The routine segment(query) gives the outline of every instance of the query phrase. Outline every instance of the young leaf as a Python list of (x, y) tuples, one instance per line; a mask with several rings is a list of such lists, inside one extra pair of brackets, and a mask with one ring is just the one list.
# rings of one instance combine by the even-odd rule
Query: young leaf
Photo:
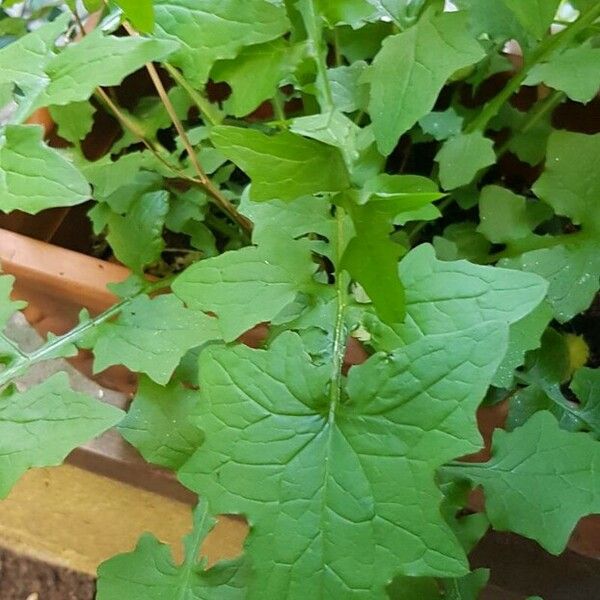
[(494, 144), (492, 140), (483, 136), (481, 132), (477, 132), (460, 134), (447, 140), (434, 158), (439, 164), (439, 177), (442, 188), (448, 190), (454, 189), (469, 184), (480, 170), (496, 162), (496, 155), (493, 148)]
[(545, 203), (528, 201), (523, 197), (518, 195), (503, 187), (491, 185), (483, 188), (480, 198), (479, 207), (481, 223), (477, 230), (488, 238), (492, 243), (503, 243), (528, 237), (539, 224), (552, 217), (552, 211)]
[(600, 499), (596, 474), (600, 465), (600, 445), (587, 434), (567, 432), (560, 429), (556, 420), (549, 412), (543, 411), (534, 415), (526, 424), (510, 433), (499, 430), (495, 431), (491, 460), (484, 464), (464, 465), (448, 468), (452, 472), (468, 478), (475, 484), (483, 486), (486, 497), (486, 511), (494, 528), (500, 530), (510, 530), (535, 540), (552, 554), (559, 554), (564, 550), (573, 529), (581, 517), (600, 512)]
[(264, 101), (272, 98), (280, 82), (292, 74), (297, 64), (301, 59), (305, 49), (301, 46), (291, 46), (285, 39), (280, 38), (264, 44), (246, 47), (234, 60), (221, 61), (216, 64), (211, 73), (211, 78), (215, 81), (224, 81), (228, 83), (232, 90), (231, 96), (224, 102), (223, 107), (228, 113), (238, 117), (247, 115), (257, 108)]
[(198, 557), (202, 543), (215, 524), (215, 519), (209, 514), (207, 501), (201, 501), (194, 512), (193, 530), (184, 540), (185, 555), (183, 564), (175, 565), (169, 547), (150, 534), (145, 534), (141, 537), (135, 550), (131, 553), (118, 555), (101, 564), (98, 571), (97, 600), (182, 600), (244, 600), (245, 571), (242, 560), (222, 561), (207, 570), (207, 559)]
[(592, 239), (587, 240), (575, 239), (564, 246), (560, 245), (527, 252), (515, 258), (503, 259), (498, 265), (538, 274), (546, 279), (550, 285), (548, 295), (548, 300), (553, 308), (555, 317), (561, 322), (565, 322), (571, 319), (577, 314), (588, 308), (597, 293), (600, 274), (600, 255), (597, 242)]
[(365, 61), (357, 61), (348, 66), (342, 66), (330, 69), (327, 72), (333, 103), (336, 109), (342, 112), (350, 113), (359, 110), (364, 110), (366, 111), (369, 99), (369, 89), (367, 84), (360, 82), (368, 66)]
[(141, 37), (120, 37), (104, 35), (101, 29), (97, 29), (77, 43), (68, 45), (63, 51), (48, 62), (45, 69), (50, 81), (34, 104), (34, 108), (43, 106), (62, 105), (87, 100), (98, 86), (111, 86), (119, 84), (125, 76), (143, 67), (145, 63), (164, 58), (178, 49), (178, 44), (167, 40), (148, 39)]
[(524, 2), (521, 0), (502, 0), (507, 7), (514, 12), (518, 20), (524, 28), (538, 39), (542, 39), (548, 32), (558, 10), (561, 0), (531, 0)]
[(207, 440), (178, 473), (184, 485), (203, 494), (217, 512), (246, 514), (253, 526), (245, 548), (255, 569), (247, 598), (283, 597), (295, 600), (324, 594), (335, 599), (359, 593), (373, 599), (384, 599), (387, 582), (398, 573), (417, 576), (462, 576), (468, 571), (463, 549), (440, 513), (441, 494), (434, 481), (434, 472), (443, 462), (479, 447), (480, 441), (473, 414), (495, 372), (506, 341), (506, 326), (499, 322), (457, 333), (426, 337), (390, 355), (376, 354), (365, 363), (350, 370), (346, 388), (347, 400), (336, 402), (342, 392), (330, 381), (331, 365), (314, 365), (304, 350), (299, 336), (289, 331), (279, 336), (267, 351), (238, 346), (206, 348), (199, 359), (202, 396), (199, 419)]
[(331, 210), (331, 203), (325, 197), (311, 196), (301, 197), (291, 201), (274, 200), (269, 202), (258, 203), (250, 200), (249, 190), (244, 192), (240, 206), (240, 211), (251, 220), (254, 226), (252, 234), (252, 241), (259, 246), (269, 244), (278, 239), (288, 243), (312, 233), (332, 241), (335, 235), (335, 221), (332, 217)]
[(24, 119), (31, 111), (31, 106), (39, 95), (49, 83), (49, 79), (44, 69), (47, 64), (54, 56), (54, 45), (57, 38), (66, 31), (69, 20), (69, 14), (63, 14), (57, 19), (24, 36), (17, 41), (0, 50), (0, 86), (6, 84), (18, 86), (24, 96), (20, 100), (20, 106), (13, 120)]
[(144, 268), (158, 260), (164, 247), (163, 230), (165, 219), (169, 209), (168, 191), (160, 191), (147, 193), (135, 198), (124, 215), (105, 210), (105, 223), (108, 228), (107, 239), (118, 259), (137, 273), (143, 273)]
[(507, 352), (492, 382), (495, 387), (508, 388), (512, 385), (515, 373), (515, 369), (523, 364), (526, 352), (538, 348), (541, 343), (541, 337), (553, 316), (553, 312), (548, 302), (542, 302), (530, 313), (510, 326), (509, 345)]
[(419, 124), (424, 133), (431, 135), (436, 140), (441, 141), (457, 135), (461, 133), (464, 119), (451, 107), (446, 110), (441, 112), (432, 112), (419, 119)]
[(527, 315), (543, 301), (548, 285), (541, 277), (527, 273), (521, 273), (518, 279), (512, 270), (478, 266), (465, 261), (448, 262), (437, 260), (431, 245), (421, 245), (410, 252), (401, 262), (399, 268), (400, 277), (406, 289), (406, 307), (407, 317), (404, 324), (387, 327), (372, 321), (368, 323), (377, 350), (392, 351), (425, 336), (461, 331), (480, 324), (494, 322), (515, 323)]
[(87, 182), (79, 171), (59, 151), (50, 148), (43, 143), (43, 128), (36, 125), (7, 125), (4, 133), (5, 137), (0, 142), (0, 211), (7, 212), (17, 209), (34, 215), (47, 208), (72, 206), (83, 203), (90, 198), (91, 191)]
[(170, 383), (165, 387), (158, 385), (148, 378), (140, 377), (137, 392), (125, 419), (120, 423), (118, 429), (122, 436), (137, 449), (147, 461), (169, 469), (178, 470), (203, 441), (204, 437), (200, 429), (190, 419), (198, 404), (198, 392), (184, 388), (179, 382)]
[(182, 70), (187, 80), (193, 85), (199, 87), (206, 82), (211, 68), (217, 60), (234, 58), (243, 47), (266, 42), (278, 38), (288, 30), (289, 24), (284, 5), (266, 0), (248, 0), (241, 3), (237, 0), (221, 0), (216, 4), (211, 0), (154, 0), (156, 24), (155, 36), (180, 42), (180, 50), (172, 56), (171, 62)]
[(310, 290), (314, 286), (313, 277), (317, 267), (310, 258), (310, 246), (300, 242), (281, 242), (276, 240), (273, 244), (256, 247), (248, 247), (199, 262), (190, 267), (176, 279), (172, 287), (174, 293), (193, 309), (213, 312), (218, 316), (218, 325), (225, 341), (232, 341), (259, 323), (269, 321), (294, 300), (299, 292)]
[(600, 277), (600, 254), (598, 250), (598, 231), (600, 227), (600, 213), (597, 209), (597, 199), (600, 193), (600, 178), (598, 174), (600, 151), (600, 135), (586, 135), (558, 130), (550, 137), (545, 171), (533, 187), (535, 194), (553, 208), (556, 213), (570, 218), (574, 224), (581, 226), (581, 231), (555, 239), (550, 237), (526, 239), (531, 246), (507, 243), (507, 252), (515, 257), (502, 260), (500, 265), (537, 273), (547, 279), (550, 284), (548, 298), (554, 309), (556, 318), (563, 322), (589, 307), (598, 289)]
[(340, 266), (348, 271), (353, 278), (361, 284), (372, 301), (380, 318), (387, 323), (400, 323), (404, 317), (404, 289), (398, 274), (398, 261), (406, 251), (404, 247), (392, 241), (389, 237), (394, 228), (393, 223), (396, 217), (406, 211), (411, 211), (430, 204), (442, 196), (431, 181), (423, 177), (381, 175), (368, 183), (364, 191), (370, 198), (364, 205), (351, 201), (344, 203), (352, 218), (356, 233), (346, 249)]
[(533, 67), (524, 81), (524, 85), (537, 85), (543, 82), (548, 86), (566, 93), (568, 97), (577, 102), (587, 103), (597, 96), (600, 86), (600, 48), (594, 48), (588, 45), (583, 45), (568, 49), (554, 57), (548, 62), (538, 64)]
[(52, 118), (58, 127), (58, 133), (62, 138), (76, 145), (81, 140), (91, 131), (96, 110), (89, 101), (81, 101), (62, 106), (53, 106), (49, 107)]
[(154, 27), (154, 9), (152, 0), (114, 0), (117, 5), (122, 9), (126, 18), (130, 21), (134, 28), (144, 33), (151, 33)]
[(4, 498), (19, 478), (30, 468), (59, 465), (70, 451), (118, 423), (123, 415), (122, 411), (110, 405), (101, 403), (83, 394), (71, 391), (66, 373), (61, 372), (54, 375), (41, 384), (24, 392), (13, 392), (2, 396), (0, 404), (0, 497)]
[(483, 49), (470, 35), (466, 22), (467, 16), (462, 13), (446, 13), (436, 16), (427, 13), (416, 25), (401, 33), (387, 38), (367, 75), (371, 85), (371, 99), (369, 108), (379, 149), (385, 155), (390, 154), (402, 134), (412, 127), (417, 121), (431, 111), (440, 92), (447, 79), (460, 69), (475, 64), (485, 56)]
[(255, 130), (226, 126), (219, 126), (212, 129), (211, 139), (216, 147), (228, 158), (246, 172), (252, 181), (251, 199), (257, 201), (277, 199), (284, 200), (292, 200), (301, 196), (327, 192), (337, 192), (347, 189), (350, 185), (347, 170), (339, 150), (325, 144), (286, 132), (269, 136)]
[(145, 373), (156, 382), (163, 385), (168, 382), (173, 372), (186, 352), (211, 340), (220, 339), (219, 329), (215, 319), (204, 314), (187, 309), (175, 295), (170, 294), (159, 296), (153, 299), (143, 295), (136, 298), (124, 308), (116, 320), (103, 323), (97, 327), (92, 341), (95, 358), (94, 371), (99, 372), (113, 365), (122, 364), (133, 371)]

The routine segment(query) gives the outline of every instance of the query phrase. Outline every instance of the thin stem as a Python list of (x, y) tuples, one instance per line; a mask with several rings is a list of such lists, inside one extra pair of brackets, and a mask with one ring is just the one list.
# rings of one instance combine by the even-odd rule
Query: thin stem
[[(541, 101), (528, 113), (521, 126), (516, 133), (523, 134), (531, 130), (545, 115), (554, 110), (566, 97), (565, 93), (558, 90), (555, 90)], [(499, 158), (507, 152), (515, 135), (512, 135), (501, 145), (497, 152)]]
[(341, 386), (342, 370), (346, 349), (345, 313), (348, 301), (348, 278), (345, 272), (339, 266), (341, 262), (344, 250), (344, 210), (337, 205), (336, 210), (336, 224), (337, 228), (336, 243), (336, 279), (335, 283), (336, 295), (336, 317), (332, 345), (332, 364), (329, 397), (329, 422), (332, 423), (341, 399)]
[(281, 90), (277, 89), (275, 94), (272, 100), (272, 104), (276, 120), (275, 123), (278, 127), (283, 129), (287, 129), (287, 124), (285, 112), (285, 108), (284, 99)]
[(326, 55), (326, 51), (322, 43), (321, 26), (318, 12), (315, 6), (314, 0), (301, 0), (304, 7), (302, 13), (311, 47), (310, 50), (317, 67), (317, 87), (320, 94), (319, 100), (322, 111), (328, 113), (334, 110), (334, 106), (332, 93), (327, 73)]
[[(237, 211), (237, 210), (215, 185), (210, 181), (205, 172), (192, 145), (161, 80), (155, 66), (149, 62), (146, 67), (155, 88), (173, 123), (188, 154), (191, 163), (197, 175), (199, 183), (207, 192), (217, 206), (224, 212), (246, 232), (251, 232), (252, 228), (252, 223)], [(126, 21), (123, 25), (127, 32), (132, 36), (136, 36), (137, 34)]]
[[(431, 221), (420, 221), (414, 225), (414, 227), (408, 233), (408, 240), (411, 245), (415, 242), (419, 234)], [(448, 196), (437, 205), (436, 205), (441, 214), (455, 199), (450, 196)]]
[(523, 83), (532, 67), (552, 54), (555, 50), (568, 43), (579, 33), (585, 29), (600, 16), (600, 3), (591, 7), (576, 20), (559, 33), (550, 36), (538, 46), (524, 65), (522, 69), (513, 76), (499, 94), (486, 104), (475, 119), (464, 130), (469, 133), (479, 130), (484, 131), (492, 118), (496, 115), (502, 106), (516, 93)]
[(0, 338), (18, 355), (23, 358), (28, 357), (28, 354), (23, 351), (16, 342), (6, 335), (0, 332)]
[(168, 63), (162, 63), (169, 74), (178, 85), (183, 88), (198, 108), (204, 120), (213, 125), (219, 125), (222, 121), (222, 117), (210, 101), (209, 101), (190, 85), (180, 72), (174, 67)]
[(0, 372), (0, 389), (4, 387), (25, 372), (32, 366), (56, 356), (62, 348), (75, 343), (82, 339), (87, 333), (103, 323), (118, 315), (124, 307), (131, 303), (137, 297), (167, 288), (172, 283), (173, 277), (169, 277), (149, 285), (139, 293), (122, 300), (94, 318), (82, 323), (64, 335), (54, 338), (31, 353), (26, 354), (20, 351), (20, 357), (4, 370)]

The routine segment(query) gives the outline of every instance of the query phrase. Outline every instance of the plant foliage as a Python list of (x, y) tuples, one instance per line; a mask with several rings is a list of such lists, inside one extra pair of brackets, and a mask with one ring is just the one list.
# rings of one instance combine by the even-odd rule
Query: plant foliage
[[(44, 3), (47, 23), (38, 28), (2, 7), (0, 62), (0, 98), (15, 105), (11, 122), (0, 128), (0, 210), (32, 213), (94, 201), (89, 214), (95, 232), (133, 275), (116, 290), (121, 300), (97, 318), (83, 313), (78, 327), (27, 354), (4, 333), (1, 340), (0, 495), (4, 496), (27, 468), (56, 464), (75, 447), (114, 425), (149, 462), (171, 469), (200, 499), (181, 565), (153, 535), (144, 535), (135, 550), (107, 561), (99, 570), (98, 600), (136, 599), (477, 598), (490, 576), (486, 569), (469, 572), (468, 554), (490, 526), (532, 538), (550, 552), (560, 554), (580, 517), (600, 511), (600, 389), (595, 341), (573, 333), (588, 333), (600, 279), (600, 133), (561, 124), (558, 112), (594, 101), (600, 87), (600, 3), (579, 1), (566, 24), (558, 19), (559, 0), (458, 0), (452, 13), (439, 0), (163, 0), (85, 4), (85, 9), (105, 11), (100, 26), (84, 35), (76, 3)], [(72, 390), (64, 373), (26, 391), (13, 385), (37, 363), (75, 352), (75, 346), (92, 350), (96, 372), (120, 364), (139, 374), (138, 390), (128, 415)], [(250, 526), (241, 557), (209, 567), (198, 551), (219, 514), (243, 514)], [(462, 462), (484, 446), (475, 416), (479, 406), (501, 401), (508, 405), (507, 431), (496, 431), (488, 463)], [(122, 129), (104, 156), (91, 161), (84, 142), (104, 112)], [(120, 106), (119, 83), (138, 71), (157, 91)], [(47, 106), (65, 143), (51, 147), (28, 117)], [(2, 276), (0, 315), (3, 327), (23, 305), (10, 300), (12, 278)], [(486, 498), (485, 514), (468, 514), (468, 491), (482, 485)], [(523, 60), (506, 57), (505, 44), (518, 40)], [(262, 334), (257, 348), (243, 343), (251, 329)], [(351, 358), (358, 346), (364, 358)]]

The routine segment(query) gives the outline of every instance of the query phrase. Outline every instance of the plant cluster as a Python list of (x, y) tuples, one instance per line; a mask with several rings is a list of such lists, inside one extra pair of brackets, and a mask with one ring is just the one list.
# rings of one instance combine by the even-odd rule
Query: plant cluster
[[(27, 468), (59, 463), (73, 448), (114, 425), (152, 463), (174, 470), (182, 483), (201, 497), (181, 565), (175, 564), (168, 548), (148, 533), (131, 553), (110, 559), (99, 570), (98, 600), (189, 598), (392, 598), (399, 599), (477, 598), (490, 573), (470, 570), (467, 555), (489, 527), (530, 537), (551, 553), (561, 553), (580, 517), (600, 511), (600, 379), (593, 340), (581, 338), (593, 315), (600, 274), (600, 134), (568, 130), (558, 119), (561, 109), (593, 102), (600, 86), (600, 2), (577, 0), (564, 19), (560, 0), (456, 0), (456, 11), (446, 12), (442, 0), (121, 0), (91, 33), (73, 40), (81, 16), (69, 11), (0, 50), (0, 97), (11, 96), (18, 106), (0, 141), (0, 210), (32, 212), (95, 200), (88, 216), (117, 259), (132, 269), (131, 279), (113, 288), (121, 302), (97, 317), (82, 314), (79, 326), (28, 354), (3, 335), (0, 418), (0, 494), (4, 496)], [(120, 364), (139, 374), (139, 387), (128, 414), (72, 391), (64, 373), (23, 392), (13, 385), (34, 363), (74, 353), (79, 347), (93, 350), (96, 371)], [(242, 556), (208, 568), (197, 553), (217, 514), (243, 514), (250, 526)], [(482, 403), (508, 402), (507, 428), (495, 432), (490, 460), (476, 464), (464, 458), (483, 448), (475, 413)], [(121, 133), (105, 156), (90, 162), (82, 143), (103, 111), (119, 122)], [(157, 92), (126, 108), (120, 101), (118, 84), (143, 68)], [(28, 117), (47, 106), (68, 148), (50, 148)], [(2, 276), (1, 324), (23, 306), (10, 300), (12, 278)], [(469, 492), (481, 485), (485, 494), (485, 513), (468, 512)], [(244, 344), (242, 335), (263, 323), (264, 339), (257, 349)], [(510, 40), (517, 42), (521, 57), (504, 52)], [(166, 275), (148, 284), (148, 269)]]

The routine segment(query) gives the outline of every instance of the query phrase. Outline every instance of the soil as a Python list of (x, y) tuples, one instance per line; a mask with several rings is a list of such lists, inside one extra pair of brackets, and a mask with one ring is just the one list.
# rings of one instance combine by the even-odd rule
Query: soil
[(93, 577), (64, 568), (52, 565), (36, 559), (20, 556), (7, 549), (0, 548), (0, 600), (93, 600), (95, 593), (95, 581)]

